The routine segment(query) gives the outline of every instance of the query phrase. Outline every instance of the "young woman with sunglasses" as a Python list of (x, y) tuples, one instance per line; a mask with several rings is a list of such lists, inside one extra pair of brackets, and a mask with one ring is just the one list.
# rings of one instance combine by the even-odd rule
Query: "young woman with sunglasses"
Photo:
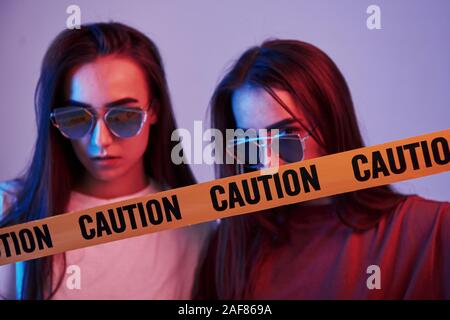
[[(155, 44), (139, 31), (118, 23), (96, 23), (82, 26), (81, 30), (64, 30), (51, 44), (44, 58), (36, 94), (37, 140), (31, 165), (22, 177), (1, 184), (0, 212), (4, 211), (0, 227), (12, 225), (157, 192), (168, 189), (194, 184), (195, 180), (188, 166), (173, 164), (170, 157), (172, 147), (170, 137), (176, 126), (161, 58)], [(199, 253), (210, 228), (206, 224), (161, 232), (71, 251), (57, 255), (0, 267), (0, 293), (4, 299), (189, 299)]]
[[(198, 299), (359, 299), (384, 298), (392, 299), (437, 298), (450, 298), (450, 203), (427, 200), (415, 195), (403, 195), (396, 192), (388, 185), (277, 208), (222, 220), (210, 243), (204, 263), (199, 269), (194, 295)], [(240, 57), (218, 85), (211, 100), (212, 126), (220, 130), (243, 128), (279, 128), (279, 149), (278, 160), (280, 164), (346, 151), (365, 146), (358, 127), (350, 92), (344, 78), (332, 60), (323, 52), (311, 44), (293, 40), (270, 40), (248, 50)], [(216, 164), (218, 178), (261, 168), (263, 164), (239, 164)], [(268, 134), (259, 138), (258, 145), (268, 145), (272, 141)]]

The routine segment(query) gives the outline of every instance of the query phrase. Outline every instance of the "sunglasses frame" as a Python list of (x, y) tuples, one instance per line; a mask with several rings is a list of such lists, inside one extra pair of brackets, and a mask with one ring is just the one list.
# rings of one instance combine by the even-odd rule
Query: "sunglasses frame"
[[(264, 165), (258, 164), (252, 164), (238, 163), (239, 159), (237, 157), (234, 153), (231, 155), (229, 150), (231, 146), (234, 147), (243, 143), (250, 142), (256, 142), (258, 148), (261, 146), (265, 147), (268, 143), (261, 144), (257, 142), (271, 140), (276, 138), (281, 139), (292, 140), (296, 140), (300, 141), (303, 153), (302, 157), (299, 161), (303, 161), (306, 148), (305, 141), (311, 136), (308, 134), (304, 137), (299, 133), (294, 132), (290, 133), (283, 132), (275, 136), (259, 137), (255, 138), (251, 138), (252, 141), (248, 141), (249, 139), (244, 138), (240, 141), (236, 142), (239, 138), (232, 141), (227, 145), (226, 152), (232, 156), (236, 161), (235, 166), (236, 164), (236, 172), (241, 173), (245, 173), (244, 168), (250, 168), (253, 170), (259, 170), (265, 167)], [(286, 161), (282, 156), (278, 153), (278, 157)], [(265, 150), (267, 155), (267, 148), (266, 150)]]
[[(80, 106), (71, 106), (69, 105), (64, 107), (59, 108), (55, 108), (50, 114), (50, 118), (51, 122), (60, 132), (63, 136), (69, 139), (73, 140), (77, 140), (83, 138), (87, 134), (92, 131), (95, 126), (97, 122), (99, 117), (97, 112), (92, 110), (94, 109)], [(115, 106), (108, 109), (103, 115), (103, 120), (106, 126), (111, 133), (115, 136), (119, 138), (124, 139), (136, 136), (141, 132), (144, 125), (146, 121), (148, 116), (148, 112), (150, 108), (151, 104), (150, 104), (146, 111), (137, 107), (121, 106)], [(82, 109), (90, 115), (92, 120), (89, 128), (84, 135), (78, 138), (73, 138), (69, 137), (66, 133), (64, 133), (60, 126), (57, 122), (55, 116), (55, 109), (69, 108), (68, 107), (78, 108)], [(133, 135), (129, 137), (123, 137), (119, 135), (110, 128), (106, 118), (110, 112), (114, 111), (121, 108), (132, 109), (137, 111), (144, 115), (140, 125), (139, 130)]]

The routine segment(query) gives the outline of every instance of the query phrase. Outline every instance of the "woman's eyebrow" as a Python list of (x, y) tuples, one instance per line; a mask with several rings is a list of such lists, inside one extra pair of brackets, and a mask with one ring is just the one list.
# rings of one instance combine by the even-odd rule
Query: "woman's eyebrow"
[(138, 100), (134, 98), (128, 97), (111, 102), (107, 103), (106, 106), (107, 108), (119, 105), (123, 105), (125, 104), (138, 102)]
[[(270, 125), (265, 128), (261, 128), (270, 130), (271, 129), (278, 129), (288, 127), (289, 124), (297, 123), (297, 121), (296, 120), (291, 118), (287, 118), (274, 123)], [(249, 130), (246, 128), (241, 128), (243, 130)], [(289, 127), (293, 127), (291, 126), (289, 126)]]
[[(134, 98), (129, 97), (125, 97), (118, 100), (113, 101), (106, 104), (106, 108), (115, 107), (113, 106), (121, 105), (138, 102), (138, 100)], [(65, 101), (65, 105), (76, 106), (88, 108), (93, 108), (90, 104), (71, 99), (69, 99)]]
[(91, 105), (86, 103), (81, 102), (76, 100), (70, 99), (69, 99), (64, 102), (65, 107), (66, 106), (76, 106), (80, 107), (91, 108)]

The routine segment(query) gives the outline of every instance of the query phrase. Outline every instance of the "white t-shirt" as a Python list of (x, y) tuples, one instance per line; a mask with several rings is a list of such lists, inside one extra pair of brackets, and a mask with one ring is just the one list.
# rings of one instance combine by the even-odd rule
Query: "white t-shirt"
[[(200, 254), (210, 232), (214, 227), (214, 223), (205, 223), (187, 227), (159, 232), (107, 243), (66, 252), (66, 269), (62, 270), (58, 259), (54, 259), (53, 286), (55, 287), (60, 274), (64, 271), (64, 278), (53, 299), (189, 299)], [(72, 191), (66, 212), (75, 211), (157, 192), (161, 189), (152, 181), (145, 189), (131, 195), (109, 199), (102, 199)], [(15, 279), (15, 296), (19, 299), (23, 272), (23, 263), (17, 263), (0, 267), (0, 293), (4, 295), (1, 290), (5, 290), (11, 295), (13, 284), (11, 279)], [(2, 208), (0, 202), (0, 213)]]

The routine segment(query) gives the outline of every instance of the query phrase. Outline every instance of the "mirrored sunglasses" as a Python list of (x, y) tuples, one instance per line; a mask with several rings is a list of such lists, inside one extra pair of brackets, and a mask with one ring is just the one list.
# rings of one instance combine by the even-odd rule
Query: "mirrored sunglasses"
[(233, 157), (236, 165), (241, 165), (245, 172), (259, 170), (266, 167), (269, 150), (276, 151), (272, 146), (278, 144), (278, 153), (278, 157), (288, 163), (291, 163), (303, 160), (305, 148), (305, 141), (309, 136), (308, 134), (304, 137), (297, 133), (285, 133), (283, 132), (275, 136), (255, 137), (239, 137), (232, 140), (227, 146), (226, 152)]
[[(97, 114), (85, 107), (73, 106), (55, 108), (50, 115), (51, 123), (66, 137), (70, 139), (79, 139), (83, 137), (93, 129), (97, 120)], [(118, 106), (116, 107), (111, 107), (108, 111), (104, 113), (103, 120), (110, 131), (116, 136), (120, 138), (128, 138), (139, 134), (147, 118), (147, 111), (136, 107)]]

